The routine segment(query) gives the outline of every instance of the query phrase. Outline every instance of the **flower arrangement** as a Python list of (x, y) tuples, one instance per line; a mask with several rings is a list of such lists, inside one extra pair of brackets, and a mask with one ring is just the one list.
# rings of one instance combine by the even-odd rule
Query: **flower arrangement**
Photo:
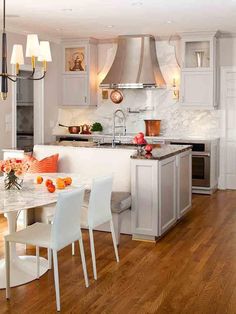
[(24, 174), (28, 171), (29, 165), (26, 161), (18, 159), (6, 159), (8, 160), (0, 161), (0, 169), (5, 175), (4, 174), (4, 179), (5, 189), (9, 190), (10, 189), (18, 189), (18, 190), (22, 189), (23, 178)]

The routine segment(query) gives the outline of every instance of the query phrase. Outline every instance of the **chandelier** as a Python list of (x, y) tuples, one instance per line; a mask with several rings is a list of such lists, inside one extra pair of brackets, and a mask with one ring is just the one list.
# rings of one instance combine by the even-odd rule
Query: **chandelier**
[[(1, 79), (1, 96), (2, 100), (6, 100), (8, 91), (8, 80), (15, 82), (21, 79), (28, 80), (41, 80), (45, 77), (47, 68), (47, 62), (51, 62), (52, 60), (51, 56), (50, 45), (48, 41), (38, 41), (38, 35), (32, 34), (27, 35), (26, 52), (26, 57), (31, 57), (32, 70), (29, 76), (19, 76), (20, 66), (24, 64), (23, 48), (22, 45), (18, 44), (13, 45), (13, 49), (10, 62), (14, 67), (14, 74), (9, 74), (7, 71), (7, 39), (5, 27), (5, 21), (6, 17), (5, 10), (5, 0), (3, 0), (3, 21), (2, 44), (2, 73), (0, 73)], [(42, 62), (43, 70), (43, 74), (39, 77), (35, 77), (36, 59), (38, 57), (38, 61)]]

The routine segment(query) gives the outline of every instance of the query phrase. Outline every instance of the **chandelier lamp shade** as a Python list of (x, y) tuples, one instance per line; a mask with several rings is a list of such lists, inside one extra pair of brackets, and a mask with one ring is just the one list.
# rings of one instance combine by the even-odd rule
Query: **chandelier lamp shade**
[[(27, 35), (26, 52), (26, 57), (31, 58), (32, 70), (29, 76), (20, 76), (20, 65), (24, 65), (24, 58), (23, 49), (22, 45), (14, 43), (10, 62), (14, 67), (15, 69), (13, 74), (9, 74), (7, 70), (7, 36), (5, 28), (5, 16), (6, 18), (5, 9), (5, 0), (3, 0), (3, 21), (2, 44), (2, 73), (0, 73), (1, 81), (1, 96), (2, 100), (6, 100), (8, 91), (8, 80), (15, 82), (21, 79), (28, 80), (41, 80), (45, 77), (47, 69), (47, 63), (52, 61), (50, 46), (48, 41), (39, 41), (37, 34), (31, 34)], [(36, 61), (36, 57), (39, 62), (42, 62), (43, 74), (39, 77), (35, 77)]]

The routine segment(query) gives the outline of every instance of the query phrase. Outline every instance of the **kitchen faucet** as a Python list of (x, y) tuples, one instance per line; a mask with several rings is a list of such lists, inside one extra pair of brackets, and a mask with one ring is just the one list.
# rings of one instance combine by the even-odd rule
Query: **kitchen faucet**
[[(116, 129), (118, 128), (122, 128), (123, 130), (123, 135), (126, 135), (126, 117), (124, 111), (121, 109), (117, 109), (113, 114), (113, 132), (112, 147), (115, 147), (115, 143), (116, 144), (120, 143), (120, 141), (116, 141)], [(116, 117), (118, 117), (120, 116), (116, 114), (118, 113), (121, 113), (123, 117), (123, 124), (121, 125), (116, 125)]]

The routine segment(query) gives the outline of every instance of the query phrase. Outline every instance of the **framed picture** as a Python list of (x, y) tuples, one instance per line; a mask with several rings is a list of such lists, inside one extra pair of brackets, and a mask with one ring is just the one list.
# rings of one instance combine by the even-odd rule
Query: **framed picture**
[(86, 51), (85, 47), (65, 47), (64, 54), (64, 71), (68, 73), (68, 72), (72, 73), (79, 72), (85, 72), (86, 70)]

